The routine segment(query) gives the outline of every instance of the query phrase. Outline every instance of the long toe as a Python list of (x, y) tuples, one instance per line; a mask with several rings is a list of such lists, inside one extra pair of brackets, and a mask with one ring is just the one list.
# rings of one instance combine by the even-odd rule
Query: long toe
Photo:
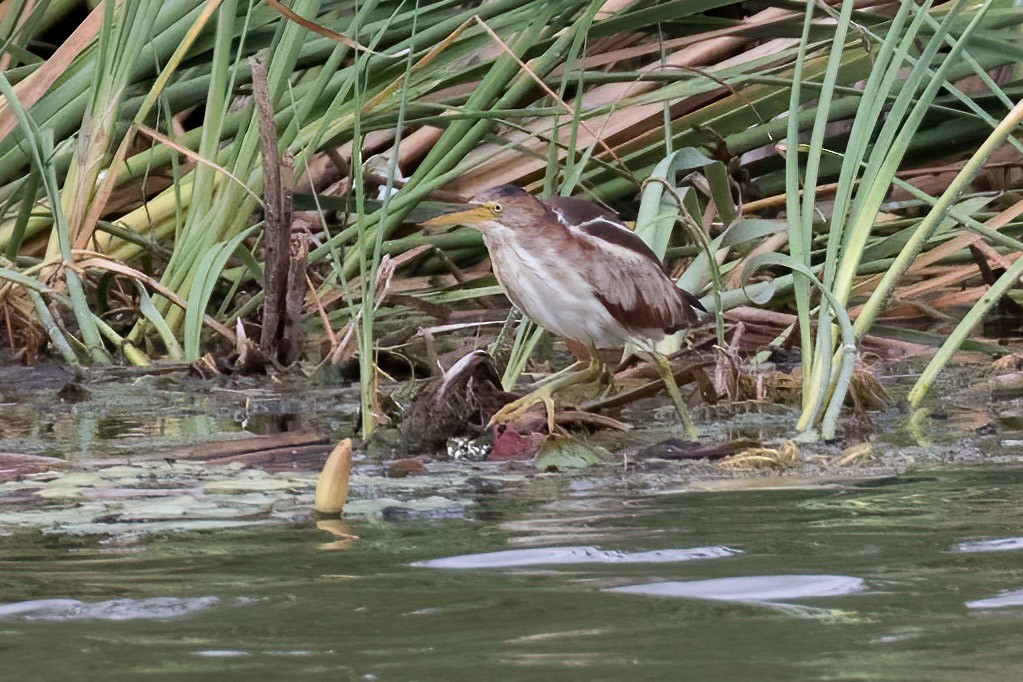
[(543, 401), (542, 399), (530, 394), (507, 404), (495, 413), (491, 418), (488, 424), (488, 429), (498, 424), (511, 422), (525, 414), (535, 405)]

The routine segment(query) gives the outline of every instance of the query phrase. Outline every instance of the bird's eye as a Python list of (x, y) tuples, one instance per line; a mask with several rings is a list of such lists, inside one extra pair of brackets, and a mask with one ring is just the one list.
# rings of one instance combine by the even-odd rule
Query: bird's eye
[(493, 203), (491, 207), (494, 213), (500, 213), (502, 212), (502, 208), (501, 204), (497, 203)]

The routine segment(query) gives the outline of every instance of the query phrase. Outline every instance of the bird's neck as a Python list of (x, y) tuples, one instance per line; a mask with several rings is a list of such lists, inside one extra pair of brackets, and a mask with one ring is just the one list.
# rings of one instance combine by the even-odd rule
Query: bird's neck
[(483, 240), (488, 250), (492, 253), (496, 250), (502, 250), (510, 248), (514, 249), (517, 245), (517, 241), (515, 233), (511, 230), (504, 227), (499, 228), (483, 230), (482, 233)]

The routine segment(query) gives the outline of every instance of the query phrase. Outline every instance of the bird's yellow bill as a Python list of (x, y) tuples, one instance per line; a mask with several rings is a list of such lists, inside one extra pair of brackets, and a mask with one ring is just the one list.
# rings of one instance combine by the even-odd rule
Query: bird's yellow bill
[(425, 233), (441, 232), (448, 228), (458, 225), (473, 227), (492, 218), (492, 213), (486, 206), (473, 206), (469, 208), (438, 216), (422, 223)]

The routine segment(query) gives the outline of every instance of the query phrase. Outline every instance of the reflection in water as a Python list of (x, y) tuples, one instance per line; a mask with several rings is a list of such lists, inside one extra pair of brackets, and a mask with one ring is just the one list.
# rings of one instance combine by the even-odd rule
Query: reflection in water
[(976, 541), (962, 542), (957, 544), (953, 547), (953, 551), (964, 553), (987, 552), (1018, 550), (1023, 549), (1023, 538), (1018, 537), (993, 540)]
[(555, 547), (515, 550), (466, 555), (414, 562), (412, 566), (432, 568), (455, 569), (475, 569), (543, 565), (560, 565), (594, 563), (601, 564), (678, 562), (731, 556), (741, 553), (726, 547), (714, 546), (682, 549), (669, 549), (634, 553), (604, 550), (594, 547)]
[(184, 375), (173, 378), (141, 377), (132, 382), (117, 381), (89, 383), (88, 399), (72, 402), (61, 399), (55, 386), (24, 387), (0, 409), (0, 450), (74, 458), (78, 455), (130, 454), (141, 446), (149, 450), (175, 447), (214, 439), (232, 433), (273, 434), (313, 428), (334, 429), (346, 422), (345, 415), (353, 411), (358, 399), (345, 389), (310, 389), (305, 384), (291, 391), (285, 386), (268, 388), (255, 385), (247, 389), (219, 388), (207, 382), (192, 385)]
[(967, 602), (966, 603), (967, 608), (980, 609), (984, 609), (1023, 606), (1023, 589), (1009, 591), (1001, 593), (995, 597)]
[(608, 592), (740, 602), (767, 603), (817, 597), (826, 597), (846, 595), (864, 591), (866, 587), (863, 580), (855, 577), (828, 575), (769, 575), (690, 581), (671, 581), (610, 588)]
[(157, 597), (144, 599), (117, 599), (90, 603), (73, 599), (41, 599), (0, 605), (0, 618), (16, 618), (25, 620), (54, 621), (102, 620), (121, 621), (147, 619), (165, 619), (183, 616), (213, 607), (221, 600), (216, 597), (183, 598)]
[(318, 545), (318, 549), (325, 550), (349, 550), (359, 538), (351, 531), (351, 526), (340, 519), (321, 519), (316, 521), (316, 527), (320, 530), (327, 532), (337, 538), (334, 542), (322, 543)]

